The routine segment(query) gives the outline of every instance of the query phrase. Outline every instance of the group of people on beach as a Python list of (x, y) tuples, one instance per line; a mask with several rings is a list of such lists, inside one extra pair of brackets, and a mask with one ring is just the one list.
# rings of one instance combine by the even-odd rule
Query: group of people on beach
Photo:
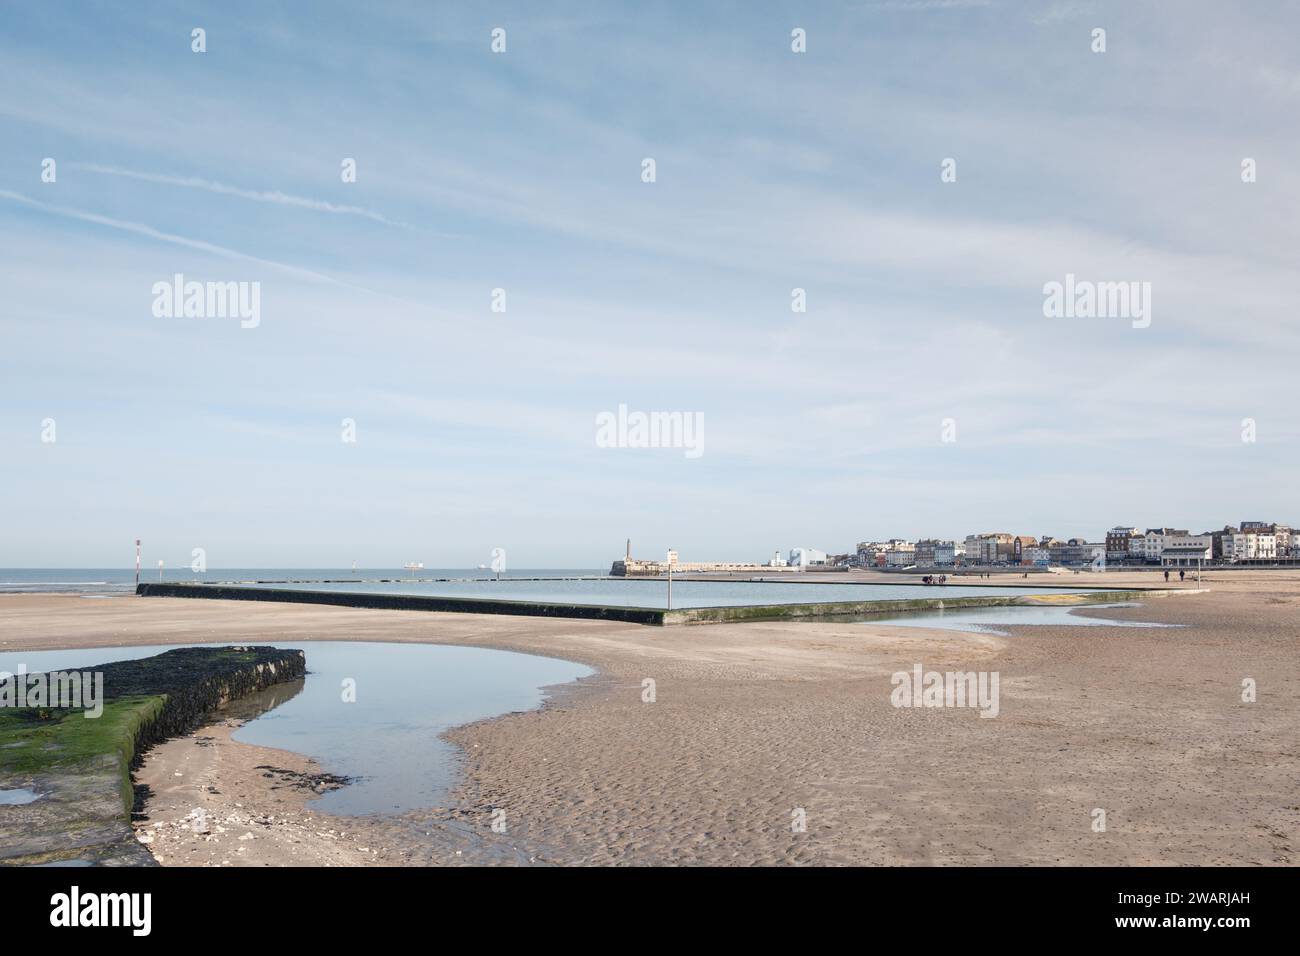
[(946, 584), (947, 576), (945, 575), (926, 575), (921, 578), (923, 584), (928, 585), (937, 584), (941, 585)]
[[(1178, 570), (1179, 578), (1180, 582), (1183, 582), (1185, 579), (1185, 570)], [(1167, 583), (1170, 579), (1170, 573), (1167, 568), (1164, 572), (1164, 578)]]

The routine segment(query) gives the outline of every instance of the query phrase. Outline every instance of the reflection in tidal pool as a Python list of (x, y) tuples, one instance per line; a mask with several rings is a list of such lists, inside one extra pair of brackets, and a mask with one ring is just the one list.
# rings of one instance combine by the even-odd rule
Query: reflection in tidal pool
[(325, 771), (356, 779), (350, 785), (325, 793), (313, 802), (318, 809), (339, 815), (396, 812), (441, 804), (456, 781), (457, 750), (438, 735), (454, 726), (539, 706), (545, 699), (541, 687), (566, 683), (594, 673), (587, 667), (567, 661), (496, 650), (437, 645), (326, 642), (305, 644), (309, 672), (302, 691), (233, 733), (234, 740), (293, 751), (316, 758)]
[[(276, 642), (269, 646), (303, 648), (307, 657), (308, 676), (234, 701), (215, 716), (249, 721), (232, 735), (236, 741), (293, 751), (316, 759), (325, 772), (354, 779), (352, 783), (314, 798), (314, 809), (348, 815), (397, 812), (442, 804), (456, 781), (458, 750), (439, 736), (454, 726), (541, 706), (546, 696), (541, 689), (592, 675), (592, 669), (572, 662), (506, 651), (441, 645), (344, 642)], [(0, 670), (15, 671), (20, 663), (30, 672), (62, 668), (93, 669), (94, 664), (152, 656), (173, 647), (161, 646), (0, 654)]]
[[(1000, 628), (1024, 625), (1049, 626), (1091, 626), (1147, 628), (1181, 626), (1161, 623), (1092, 618), (1071, 613), (1075, 608), (1060, 606), (1009, 606), (986, 608), (961, 608), (952, 610), (909, 614), (895, 617), (874, 619), (873, 623), (890, 625), (977, 631), (1008, 637), (1008, 633)], [(1089, 604), (1089, 609), (1129, 608), (1139, 606), (1132, 604)]]

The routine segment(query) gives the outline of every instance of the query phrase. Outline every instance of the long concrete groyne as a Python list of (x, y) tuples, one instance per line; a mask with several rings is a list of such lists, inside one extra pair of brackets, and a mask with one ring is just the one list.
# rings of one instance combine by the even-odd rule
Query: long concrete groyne
[(344, 592), (220, 585), (158, 583), (141, 583), (136, 592), (139, 596), (258, 601), (332, 605), (372, 609), (433, 611), (606, 620), (653, 625), (662, 624), (664, 611), (656, 609), (484, 599), (472, 599), (365, 592)]
[(845, 618), (873, 618), (958, 609), (1045, 605), (1070, 607), (1131, 601), (1146, 597), (1198, 593), (1196, 589), (1128, 589), (1122, 590), (1053, 594), (986, 595), (949, 598), (934, 597), (928, 598), (798, 604), (693, 608), (660, 612), (664, 615), (661, 625), (698, 624), (787, 619)]
[(204, 584), (142, 583), (136, 588), (139, 596), (258, 601), (333, 605), (359, 608), (492, 614), (617, 621), (654, 626), (719, 623), (767, 620), (889, 615), (951, 609), (1027, 605), (1070, 598), (1072, 606), (1114, 602), (1179, 593), (1197, 593), (1192, 589), (1132, 589), (1034, 595), (1022, 594), (942, 597), (942, 586), (934, 587), (934, 596), (910, 599), (664, 609), (356, 592), (344, 592)]

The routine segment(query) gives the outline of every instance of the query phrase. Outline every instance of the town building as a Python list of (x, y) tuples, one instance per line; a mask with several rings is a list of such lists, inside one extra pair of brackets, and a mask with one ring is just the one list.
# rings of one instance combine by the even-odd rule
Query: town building
[(1212, 560), (1213, 546), (1213, 535), (1209, 533), (1195, 535), (1185, 534), (1165, 535), (1165, 542), (1161, 553), (1160, 564), (1165, 567), (1197, 567)]
[(939, 539), (919, 539), (915, 545), (915, 563), (921, 567), (950, 566), (954, 564), (956, 548), (953, 541)]
[(1014, 537), (1007, 533), (998, 533), (968, 535), (965, 540), (965, 563), (987, 565), (1014, 563)]
[(1223, 529), (1211, 532), (1212, 544), (1212, 561), (1227, 561), (1233, 549), (1232, 536), (1237, 533), (1237, 529), (1231, 526), (1225, 526)]
[(1223, 539), (1224, 560), (1232, 562), (1255, 561), (1273, 561), (1277, 559), (1276, 536), (1270, 533), (1243, 530)]
[(1022, 564), (1029, 566), (1042, 567), (1047, 567), (1050, 563), (1050, 550), (1036, 545), (1025, 549), (1024, 548)]
[(1072, 538), (1058, 549), (1060, 565), (1078, 567), (1100, 564), (1104, 566), (1107, 550), (1104, 542), (1090, 542), (1082, 538)]
[(809, 548), (793, 548), (789, 553), (788, 566), (796, 567), (823, 566), (827, 564), (827, 552)]
[(1036, 548), (1038, 544), (1038, 540), (1032, 536), (1018, 535), (1013, 538), (1012, 547), (1013, 545), (1012, 557), (1013, 563), (1019, 565), (1026, 565), (1032, 563), (1025, 553), (1030, 549)]
[(865, 568), (877, 566), (877, 554), (883, 554), (884, 548), (882, 544), (875, 542), (861, 542), (856, 545), (857, 561), (858, 565)]
[(1158, 528), (1148, 528), (1145, 533), (1143, 558), (1147, 563), (1156, 564), (1161, 563), (1161, 556), (1166, 546), (1167, 538), (1189, 535), (1188, 529)]
[(1105, 539), (1107, 562), (1119, 563), (1129, 558), (1132, 553), (1131, 541), (1142, 537), (1136, 527), (1115, 526), (1107, 532)]
[(1038, 545), (1040, 549), (1047, 552), (1049, 556), (1049, 563), (1059, 565), (1062, 551), (1065, 545), (1064, 541), (1049, 535), (1044, 535), (1039, 541)]

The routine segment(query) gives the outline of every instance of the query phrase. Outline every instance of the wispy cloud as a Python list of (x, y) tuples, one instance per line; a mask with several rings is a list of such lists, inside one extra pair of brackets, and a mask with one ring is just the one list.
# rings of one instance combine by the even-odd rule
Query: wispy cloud
[(1096, 12), (1096, 4), (1090, 0), (1057, 0), (1034, 13), (1030, 20), (1035, 24), (1042, 25), (1066, 20)]
[(413, 228), (410, 224), (392, 219), (376, 211), (354, 205), (338, 204), (323, 200), (289, 194), (279, 191), (254, 190), (233, 186), (196, 177), (185, 177), (140, 171), (105, 165), (90, 163), (73, 162), (66, 165), (72, 168), (94, 173), (128, 178), (144, 182), (194, 189), (255, 201), (299, 208), (328, 213), (358, 216), (387, 225), (402, 228)]
[(0, 198), (46, 213), (136, 234), (159, 241), (177, 245), (223, 257), (265, 265), (300, 277), (366, 292), (372, 291), (309, 269), (249, 254), (223, 246), (162, 231), (145, 224), (122, 220), (79, 209), (42, 202), (9, 190), (0, 189)]

